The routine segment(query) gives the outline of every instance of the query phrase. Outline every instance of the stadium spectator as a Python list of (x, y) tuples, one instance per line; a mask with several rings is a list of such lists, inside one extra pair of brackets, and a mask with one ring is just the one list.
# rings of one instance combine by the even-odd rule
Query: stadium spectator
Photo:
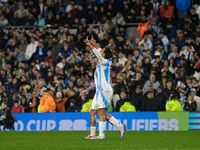
[(52, 55), (53, 57), (57, 57), (60, 51), (60, 50), (63, 46), (64, 45), (60, 43), (56, 36), (55, 35), (49, 44), (48, 47), (49, 48), (52, 50)]
[(8, 21), (3, 14), (0, 16), (0, 25), (3, 26), (7, 26), (9, 24)]
[(53, 89), (48, 88), (45, 93), (40, 100), (40, 111), (43, 113), (51, 112), (55, 112), (56, 108), (56, 104), (52, 96), (54, 91), (53, 90)]
[(129, 89), (126, 81), (124, 81), (121, 75), (118, 75), (117, 78), (117, 82), (115, 86), (114, 84), (114, 88), (115, 94), (116, 92), (119, 96), (122, 90), (123, 91), (124, 91), (129, 94), (128, 91), (129, 93)]
[(172, 20), (173, 18), (174, 20), (174, 12), (175, 8), (174, 5), (171, 5), (169, 0), (166, 0), (164, 5), (160, 10), (160, 16), (165, 19), (167, 19), (164, 21), (168, 21), (167, 22)]
[(170, 94), (169, 101), (166, 105), (166, 111), (183, 111), (181, 105), (178, 101), (178, 97), (176, 93), (174, 92), (173, 92)]
[(35, 37), (31, 37), (31, 43), (29, 44), (28, 45), (25, 52), (25, 56), (26, 60), (29, 60), (27, 61), (31, 60), (31, 59), (33, 55), (36, 51), (36, 47), (38, 46), (38, 40), (37, 42)]
[(56, 112), (65, 112), (65, 102), (69, 99), (67, 98), (65, 93), (62, 94), (61, 92), (57, 92), (56, 95), (55, 101), (56, 105)]
[(141, 110), (142, 111), (158, 111), (158, 104), (154, 97), (154, 95), (152, 91), (148, 91), (146, 95), (147, 95), (146, 100), (142, 103)]
[(9, 108), (12, 109), (13, 105), (14, 106), (13, 102), (13, 98), (11, 96), (9, 91), (8, 90), (4, 90), (2, 94), (3, 96), (2, 102), (3, 100)]
[(36, 91), (33, 91), (32, 94), (32, 96), (29, 102), (28, 101), (27, 110), (29, 112), (36, 113), (38, 109), (39, 101), (39, 99), (38, 99)]
[(187, 99), (186, 95), (185, 97), (185, 92), (186, 91), (183, 90), (179, 91), (179, 103), (180, 103), (183, 110), (184, 110), (184, 106)]
[(139, 86), (141, 87), (139, 88), (143, 88), (143, 86), (145, 82), (146, 81), (142, 78), (142, 74), (139, 72), (137, 72), (136, 75), (130, 76), (132, 75), (128, 76), (132, 79), (131, 80), (129, 83), (129, 86), (131, 90), (132, 91), (133, 91)]
[(121, 66), (124, 67), (126, 62), (127, 62), (127, 59), (124, 54), (122, 50), (121, 52), (120, 50), (119, 54), (118, 58), (119, 57), (118, 61)]
[[(139, 46), (143, 45), (144, 46), (144, 50), (142, 51), (147, 51), (147, 49), (152, 49), (152, 45), (153, 46), (151, 41), (149, 40), (151, 39), (147, 39), (147, 35), (144, 34), (144, 38), (140, 41)], [(146, 31), (145, 30), (145, 32), (146, 32)]]
[(27, 100), (26, 96), (22, 95), (19, 94), (20, 102), (20, 103), (23, 108), (24, 112), (28, 112), (27, 109), (27, 104), (28, 106), (27, 101)]
[(200, 97), (196, 95), (196, 90), (197, 89), (193, 88), (190, 90), (192, 97), (193, 95), (194, 102), (195, 100), (197, 104), (196, 111), (200, 111)]
[(164, 91), (167, 95), (169, 97), (171, 92), (173, 92), (174, 91), (173, 84), (172, 80), (167, 80), (166, 83), (166, 89), (165, 87)]
[(25, 25), (25, 22), (29, 14), (28, 10), (24, 9), (24, 7), (23, 3), (19, 3), (19, 9), (18, 10), (14, 12), (14, 18), (17, 18), (18, 20), (18, 24), (21, 25)]
[(14, 107), (12, 109), (12, 113), (24, 113), (24, 111), (23, 107), (19, 104), (18, 100), (15, 100), (14, 103)]
[(42, 18), (41, 14), (39, 14), (37, 19), (35, 23), (33, 24), (37, 26), (40, 31), (44, 28), (42, 27), (45, 26), (45, 19)]
[(13, 85), (13, 79), (11, 75), (9, 75), (7, 80), (9, 81), (5, 83), (4, 86), (6, 90), (11, 91), (11, 89)]
[(163, 88), (161, 84), (159, 87), (158, 85), (157, 92), (155, 95), (155, 98), (158, 104), (158, 111), (165, 111), (166, 102), (168, 99), (168, 95), (167, 97), (166, 93), (163, 92)]
[(153, 8), (152, 10), (151, 8), (150, 13), (147, 18), (148, 21), (150, 21), (150, 23), (155, 24), (157, 23), (158, 17), (158, 16), (155, 10)]
[(190, 0), (177, 0), (176, 3), (176, 7), (178, 10), (178, 17), (182, 19), (186, 17), (188, 9), (190, 8), (191, 4)]
[(122, 105), (126, 102), (130, 102), (130, 100), (127, 96), (126, 92), (125, 91), (121, 91), (120, 94), (120, 100), (118, 101), (117, 102), (116, 106), (115, 111), (119, 111)]
[(154, 74), (150, 74), (149, 79), (150, 80), (146, 81), (143, 87), (143, 94), (145, 94), (148, 90), (150, 85), (155, 89), (157, 89), (160, 84), (156, 79), (155, 75)]
[(144, 103), (145, 99), (142, 92), (142, 86), (140, 85), (138, 85), (135, 90), (135, 92), (133, 92), (130, 98), (130, 101), (133, 106), (135, 106), (136, 111), (140, 111), (141, 109), (142, 104)]
[(7, 130), (8, 131), (10, 131), (11, 128), (13, 128), (14, 122), (18, 122), (17, 121), (13, 115), (10, 109), (9, 108), (8, 106), (7, 108), (7, 104), (4, 100), (1, 104), (1, 108), (3, 109), (0, 109), (0, 124), (4, 126)]
[(135, 112), (136, 111), (135, 106), (133, 106), (130, 102), (126, 102), (121, 106), (119, 111), (122, 112)]
[(45, 48), (43, 43), (41, 42), (39, 42), (38, 47), (37, 47), (35, 52), (33, 56), (35, 60), (36, 59), (39, 58), (39, 59), (42, 63), (47, 54), (47, 49)]
[(46, 18), (45, 23), (46, 21), (46, 25), (54, 25), (55, 22), (54, 21), (53, 15), (51, 11), (49, 11)]
[(73, 0), (71, 0), (69, 4), (67, 5), (65, 10), (67, 13), (71, 11), (73, 6), (75, 6), (75, 1)]
[[(112, 47), (113, 51), (112, 81), (116, 96), (124, 89), (127, 93), (128, 98), (134, 93), (139, 84), (142, 88), (144, 83), (148, 81), (150, 75), (154, 73), (159, 84), (163, 86), (163, 90), (169, 97), (172, 90), (180, 94), (182, 99), (189, 94), (191, 89), (195, 88), (196, 97), (200, 95), (199, 84), (199, 52), (200, 44), (199, 40), (200, 34), (198, 18), (198, 9), (195, 11), (191, 6), (190, 0), (164, 1), (152, 0), (154, 1), (139, 0), (121, 3), (119, 8), (118, 2), (112, 1), (103, 2), (99, 5), (93, 1), (90, 0), (83, 4), (76, 1), (65, 2), (63, 3), (49, 0), (45, 1), (41, 0), (36, 4), (33, 0), (29, 0), (24, 5), (20, 2), (13, 2), (2, 4), (3, 8), (0, 12), (0, 22), (7, 19), (8, 25), (3, 25), (0, 29), (0, 68), (1, 72), (0, 79), (2, 83), (0, 90), (10, 89), (9, 95), (11, 99), (15, 100), (17, 92), (26, 96), (27, 100), (23, 106), (28, 108), (27, 104), (32, 96), (32, 92), (36, 90), (39, 100), (44, 95), (44, 89), (48, 87), (50, 82), (55, 82), (50, 86), (60, 92), (64, 90), (70, 95), (71, 90), (75, 90), (74, 98), (78, 107), (80, 108), (79, 101), (86, 102), (77, 95), (83, 87), (94, 83), (93, 73), (94, 71), (94, 66), (89, 64), (88, 58), (89, 50), (84, 44), (83, 40), (87, 35), (90, 39), (92, 35), (101, 47), (108, 45)], [(44, 19), (46, 24), (41, 31), (39, 26), (32, 27), (40, 15)], [(58, 55), (66, 46), (70, 47), (71, 53), (59, 59)], [(140, 36), (132, 32), (133, 27), (136, 22), (141, 33)], [(37, 43), (43, 43), (42, 49), (48, 49), (47, 56), (40, 51)], [(145, 91), (154, 91), (155, 99), (157, 87), (155, 89), (150, 86)], [(123, 59), (126, 61), (121, 61), (121, 53), (123, 53)], [(160, 11), (163, 18), (155, 17), (160, 15)], [(29, 25), (25, 28), (18, 25)], [(90, 23), (96, 23), (96, 25), (89, 26)], [(179, 100), (183, 108), (183, 100)], [(196, 78), (191, 81), (189, 77)], [(181, 90), (185, 91), (184, 95), (182, 94)], [(197, 99), (197, 111), (199, 105)], [(21, 17), (17, 12), (22, 13)], [(152, 46), (148, 47), (151, 42)], [(149, 22), (145, 19), (148, 18)]]
[(134, 62), (138, 61), (138, 60), (142, 61), (143, 59), (143, 58), (140, 54), (138, 50), (136, 50), (135, 49), (134, 54), (132, 58)]
[(72, 51), (71, 45), (70, 47), (68, 44), (64, 44), (63, 49), (62, 48), (58, 54), (57, 60), (59, 61), (63, 58), (67, 58), (71, 55)]
[(147, 29), (147, 27), (150, 22), (146, 20), (146, 17), (145, 16), (141, 16), (141, 22), (139, 22), (137, 29), (140, 33), (140, 39), (142, 39), (144, 33)]
[(196, 101), (194, 101), (194, 99), (192, 95), (190, 94), (189, 93), (187, 101), (185, 102), (184, 109), (186, 111), (190, 111), (191, 112), (195, 111), (197, 106)]
[(73, 99), (72, 98), (69, 102), (70, 107), (68, 108), (67, 108), (66, 112), (78, 112), (79, 110), (76, 106), (76, 101)]

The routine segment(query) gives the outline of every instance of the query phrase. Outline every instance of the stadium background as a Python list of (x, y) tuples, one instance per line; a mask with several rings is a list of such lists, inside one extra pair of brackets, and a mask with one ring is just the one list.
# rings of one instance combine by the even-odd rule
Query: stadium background
[[(51, 1), (45, 1), (41, 0), (37, 1), (28, 0), (30, 1), (1, 1), (0, 14), (1, 33), (0, 44), (1, 49), (0, 53), (1, 61), (0, 66), (1, 72), (0, 101), (7, 101), (9, 108), (13, 108), (13, 103), (17, 101), (25, 112), (37, 112), (39, 101), (44, 93), (46, 87), (52, 87), (55, 92), (55, 100), (57, 93), (61, 92), (62, 98), (66, 97), (68, 99), (65, 105), (65, 111), (81, 111), (83, 104), (87, 103), (93, 96), (94, 90), (90, 90), (87, 97), (79, 97), (79, 92), (93, 84), (93, 74), (95, 67), (88, 64), (88, 57), (89, 51), (88, 47), (84, 45), (83, 40), (87, 35), (94, 35), (95, 39), (102, 47), (109, 45), (114, 48), (112, 81), (114, 84), (115, 95), (118, 99), (113, 99), (113, 111), (119, 111), (119, 109), (126, 101), (135, 106), (136, 111), (165, 111), (165, 105), (170, 96), (170, 92), (174, 91), (179, 97), (179, 102), (185, 111), (199, 111), (200, 106), (199, 93), (199, 38), (200, 34), (199, 25), (199, 1), (192, 1), (188, 0), (182, 1), (158, 1), (142, 1), (138, 0), (134, 1), (66, 1), (56, 1), (54, 6)], [(143, 90), (143, 99), (139, 102), (133, 98), (138, 86)], [(32, 116), (37, 115), (41, 116), (55, 115), (53, 114), (15, 114), (18, 120), (24, 115)], [(154, 92), (154, 97), (150, 105), (146, 95), (147, 91)], [(150, 74), (155, 74), (156, 80), (152, 86), (148, 85)], [(158, 88), (166, 95), (164, 104), (160, 99)], [(187, 100), (188, 96), (193, 90), (196, 94), (191, 103)], [(191, 119), (188, 123), (198, 128), (198, 121), (193, 122)], [(135, 79), (138, 72), (141, 76), (138, 83), (134, 83)], [(52, 53), (53, 57), (47, 58), (47, 51)], [(172, 87), (168, 87), (168, 82), (172, 82)], [(20, 17), (20, 10), (23, 10), (23, 15)], [(75, 106), (71, 107), (69, 103), (74, 103)], [(30, 106), (34, 99), (35, 104)], [(33, 97), (34, 91), (37, 98)], [(125, 97), (121, 95), (124, 91)], [(155, 113), (148, 113), (154, 115), (158, 115)], [(147, 28), (147, 24), (152, 25)], [(147, 37), (147, 43), (144, 42)], [(151, 119), (158, 119), (158, 117), (153, 118)]]
[[(199, 20), (200, 10), (200, 0), (104, 0), (87, 0), (76, 0), (75, 4), (78, 9), (75, 8), (71, 13), (67, 12), (70, 8), (75, 6), (70, 6), (70, 0), (35, 0), (37, 1), (29, 0), (1, 0), (0, 9), (0, 103), (6, 100), (11, 110), (17, 100), (23, 108), (25, 113), (16, 113), (14, 114), (18, 121), (15, 125), (16, 131), (24, 131), (31, 130), (32, 132), (0, 132), (0, 149), (4, 150), (13, 149), (115, 149), (199, 149), (199, 131), (184, 131), (200, 129), (200, 114), (198, 113), (200, 106), (199, 74), (200, 64), (199, 66), (200, 34)], [(119, 111), (118, 108), (123, 105), (124, 101), (129, 102), (135, 106), (137, 112), (110, 112), (116, 117), (124, 123), (128, 124), (128, 132), (124, 139), (119, 139), (119, 133), (115, 131), (106, 131), (106, 140), (100, 141), (91, 141), (82, 140), (81, 137), (86, 136), (89, 131), (76, 131), (79, 130), (89, 130), (89, 112), (69, 112), (70, 111), (81, 111), (83, 103), (88, 102), (93, 95), (94, 91), (90, 91), (89, 96), (79, 98), (79, 92), (93, 83), (92, 76), (95, 67), (88, 64), (87, 58), (89, 49), (82, 43), (87, 33), (97, 34), (101, 47), (108, 45), (115, 48), (113, 68), (112, 82), (116, 84), (115, 99), (123, 102), (116, 108), (116, 104), (113, 100), (113, 111)], [(50, 80), (55, 90), (55, 99), (57, 92), (62, 92), (62, 98), (68, 98), (65, 108), (67, 112), (45, 113), (37, 113), (39, 100), (43, 94), (43, 87), (47, 87)], [(167, 95), (162, 103), (155, 110), (154, 103), (148, 109), (141, 106), (145, 104), (138, 104), (134, 98), (136, 90), (138, 86), (143, 89), (144, 83), (149, 80), (149, 76), (152, 72), (156, 75), (156, 79), (159, 83), (159, 88), (150, 86), (149, 90), (154, 92), (154, 101), (159, 102), (158, 100), (163, 93), (158, 94), (160, 89)], [(180, 97), (178, 102), (180, 102), (185, 112), (165, 112), (165, 102), (169, 99), (169, 95), (172, 90)], [(141, 42), (145, 37), (141, 35), (143, 30), (138, 31), (138, 26), (148, 21), (141, 21), (144, 16), (151, 22), (153, 30), (149, 30), (145, 33), (150, 40), (146, 45)], [(44, 59), (48, 50), (53, 52), (54, 58), (48, 59), (54, 62), (45, 63)], [(142, 76), (143, 82), (132, 84), (136, 77), (135, 72), (140, 72)], [(34, 46), (32, 56), (26, 55), (28, 45), (31, 45), (31, 40)], [(196, 92), (195, 100), (191, 103), (187, 100), (188, 96), (191, 92)], [(143, 131), (137, 132), (134, 130), (146, 130), (183, 130), (174, 132), (169, 131), (161, 132), (153, 131), (149, 132)], [(15, 12), (23, 5), (26, 10), (22, 16)], [(33, 95), (37, 96), (36, 103), (30, 107), (30, 103), (35, 98)], [(76, 107), (70, 108), (68, 102), (75, 102)], [(68, 51), (64, 53), (63, 45), (69, 45)], [(107, 124), (107, 130), (116, 130), (115, 128)], [(127, 95), (122, 99), (120, 94), (123, 90)], [(48, 11), (43, 11), (44, 4), (47, 5)], [(166, 36), (165, 40), (161, 40), (162, 32)], [(117, 16), (117, 12), (121, 12), (123, 16)], [(60, 62), (62, 58), (66, 59), (63, 64)], [(35, 131), (53, 131), (54, 132), (33, 132)], [(63, 56), (58, 58), (60, 51)], [(166, 83), (172, 82), (172, 87)], [(161, 57), (161, 64), (157, 56)], [(144, 94), (145, 101), (147, 96), (143, 93), (140, 97)], [(148, 47), (150, 42), (153, 47)], [(139, 50), (139, 58), (137, 53), (136, 50)], [(137, 59), (143, 59), (142, 63)], [(55, 130), (68, 130), (66, 131), (57, 131)], [(89, 27), (90, 23), (94, 28)], [(67, 11), (63, 11), (68, 7)]]

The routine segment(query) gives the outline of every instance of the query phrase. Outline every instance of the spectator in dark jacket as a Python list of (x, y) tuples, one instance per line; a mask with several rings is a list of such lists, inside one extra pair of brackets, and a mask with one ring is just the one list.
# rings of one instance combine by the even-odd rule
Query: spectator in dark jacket
[(49, 43), (48, 47), (52, 49), (52, 56), (57, 57), (58, 53), (59, 53), (61, 48), (62, 48), (63, 45), (60, 43), (56, 37), (53, 38), (51, 43)]
[(121, 91), (125, 91), (127, 95), (129, 93), (129, 89), (126, 80), (125, 83), (121, 75), (117, 77), (117, 83), (114, 87), (115, 94), (116, 92), (119, 96), (121, 92)]
[(80, 111), (79, 108), (76, 107), (76, 101), (73, 99), (72, 98), (69, 102), (70, 106), (71, 107), (67, 108), (66, 112), (76, 112)]
[(174, 91), (173, 86), (172, 80), (167, 80), (166, 84), (166, 88), (163, 90), (167, 95), (169, 97), (171, 92)]
[(167, 94), (163, 92), (163, 88), (160, 84), (160, 86), (158, 86), (157, 93), (155, 95), (155, 100), (157, 101), (158, 105), (158, 111), (165, 111), (165, 108), (166, 102), (168, 99), (168, 98)]
[[(131, 91), (135, 91), (136, 87), (140, 86), (142, 89), (145, 82), (144, 78), (143, 80), (142, 78), (142, 74), (139, 72), (137, 72), (136, 75), (132, 76), (129, 77), (131, 77), (131, 81), (129, 82), (129, 86), (131, 90)], [(135, 104), (134, 106), (136, 107)]]
[[(76, 90), (71, 89), (69, 93), (69, 98), (65, 103), (65, 109), (67, 110), (70, 106), (70, 100), (74, 100), (76, 102), (75, 105), (76, 107), (78, 105), (79, 101), (78, 97), (77, 99), (77, 95), (75, 91)], [(73, 82), (72, 81), (72, 83), (73, 83)], [(70, 88), (70, 87), (69, 86), (69, 88)]]
[(38, 107), (39, 103), (38, 97), (36, 92), (34, 90), (32, 93), (32, 97), (28, 103), (27, 107), (27, 111), (30, 112), (34, 113), (37, 112)]
[(0, 124), (4, 126), (5, 126), (6, 129), (9, 130), (13, 127), (15, 121), (16, 123), (17, 121), (13, 115), (12, 114), (11, 110), (10, 110), (8, 106), (7, 108), (7, 104), (4, 100), (1, 105), (2, 109), (0, 111)]
[(169, 36), (168, 34), (169, 40), (175, 39), (176, 41), (177, 35), (177, 31), (175, 26), (170, 22), (168, 22), (167, 26), (169, 29)]
[(62, 58), (66, 58), (70, 56), (72, 52), (72, 50), (71, 46), (70, 46), (67, 44), (64, 45), (64, 46), (60, 51), (57, 58), (58, 61), (61, 61)]
[(125, 91), (121, 91), (120, 96), (120, 100), (118, 101), (117, 102), (116, 106), (115, 111), (119, 111), (120, 107), (125, 103), (123, 102), (130, 102), (130, 99), (127, 98), (127, 95)]
[(136, 110), (136, 111), (140, 111), (141, 109), (142, 103), (144, 103), (145, 99), (142, 92), (142, 87), (139, 85), (138, 85), (135, 91), (131, 96), (130, 103), (131, 101), (131, 104), (135, 106)]
[(40, 62), (41, 60), (42, 62), (47, 54), (47, 49), (45, 48), (43, 43), (41, 42), (39, 42), (39, 44), (37, 48), (35, 53), (34, 54), (34, 59), (35, 59), (39, 58)]
[(5, 90), (3, 93), (3, 101), (5, 101), (7, 105), (11, 110), (14, 105), (14, 103), (12, 97), (11, 98), (10, 94), (8, 90)]
[(192, 112), (196, 110), (197, 104), (195, 100), (194, 102), (194, 99), (192, 95), (190, 94), (189, 93), (187, 101), (184, 106), (184, 110), (187, 111), (188, 111)]
[(142, 106), (141, 111), (157, 111), (158, 109), (158, 105), (155, 99), (154, 100), (153, 92), (149, 91), (147, 93), (147, 98), (145, 102), (144, 102)]

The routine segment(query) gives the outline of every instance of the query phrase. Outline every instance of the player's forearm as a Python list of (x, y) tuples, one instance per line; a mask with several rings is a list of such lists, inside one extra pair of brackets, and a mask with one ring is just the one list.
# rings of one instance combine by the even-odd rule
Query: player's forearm
[(100, 48), (94, 40), (92, 40), (90, 41), (93, 46), (97, 49), (99, 49)]
[(89, 91), (95, 88), (95, 84), (92, 85), (86, 89)]
[(101, 49), (101, 48), (98, 49), (94, 48), (93, 51), (98, 59), (100, 63), (103, 63), (104, 58), (102, 57), (100, 53)]
[(95, 47), (91, 44), (87, 45), (93, 50)]

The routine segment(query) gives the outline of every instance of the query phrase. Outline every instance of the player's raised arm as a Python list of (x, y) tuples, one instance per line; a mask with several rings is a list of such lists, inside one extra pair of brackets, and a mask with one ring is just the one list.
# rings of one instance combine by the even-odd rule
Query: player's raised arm
[(96, 48), (91, 44), (91, 43), (88, 38), (87, 36), (86, 39), (85, 38), (84, 43), (90, 47), (92, 49)]
[(98, 59), (101, 64), (106, 64), (107, 63), (107, 59), (106, 59), (102, 56), (103, 54), (104, 53), (100, 51), (104, 51), (104, 49), (98, 48), (99, 49), (93, 48), (95, 49), (92, 49)]
[(97, 49), (101, 48), (97, 45), (97, 44), (94, 38), (93, 39), (93, 34), (92, 37), (90, 41), (93, 46)]

